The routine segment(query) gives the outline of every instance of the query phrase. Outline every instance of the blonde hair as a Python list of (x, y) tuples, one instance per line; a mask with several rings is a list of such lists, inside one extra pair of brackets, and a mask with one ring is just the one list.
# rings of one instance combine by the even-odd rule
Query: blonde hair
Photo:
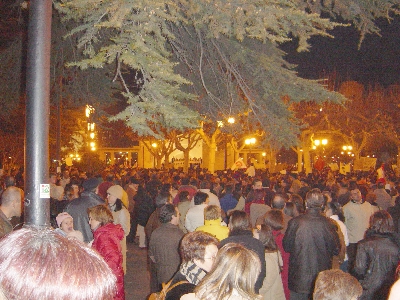
[(202, 300), (221, 300), (229, 298), (235, 290), (243, 299), (253, 300), (256, 299), (262, 299), (261, 295), (256, 294), (254, 288), (257, 279), (261, 269), (260, 261), (257, 255), (252, 251), (239, 244), (233, 243), (228, 243), (219, 250), (214, 264), (212, 269), (195, 289), (196, 298), (197, 297)]
[(98, 206), (91, 207), (87, 209), (88, 216), (97, 221), (100, 222), (100, 227), (109, 223), (113, 223), (113, 216), (108, 206), (104, 205), (96, 205)]
[(217, 220), (221, 218), (221, 208), (216, 205), (208, 205), (204, 210), (204, 216), (205, 220)]

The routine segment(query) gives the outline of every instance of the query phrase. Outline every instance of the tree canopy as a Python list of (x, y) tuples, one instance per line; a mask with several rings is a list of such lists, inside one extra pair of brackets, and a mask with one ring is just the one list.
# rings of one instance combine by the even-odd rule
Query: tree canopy
[[(68, 33), (77, 37), (77, 44), (87, 58), (69, 63), (85, 69), (89, 67), (100, 68), (110, 64), (116, 66), (115, 77), (119, 79), (125, 89), (124, 94), (128, 101), (126, 109), (116, 115), (115, 119), (122, 119), (139, 134), (160, 137), (164, 128), (180, 130), (197, 127), (201, 118), (214, 122), (232, 115), (247, 115), (254, 125), (267, 132), (273, 142), (286, 146), (294, 144), (300, 131), (301, 122), (297, 120), (290, 109), (291, 103), (304, 100), (320, 102), (329, 100), (337, 103), (344, 100), (343, 95), (328, 91), (318, 82), (299, 78), (294, 70), (295, 66), (288, 64), (284, 59), (285, 53), (278, 48), (280, 44), (293, 39), (298, 40), (298, 52), (309, 49), (308, 39), (314, 35), (330, 36), (329, 30), (343, 24), (331, 21), (340, 18), (346, 24), (351, 23), (360, 30), (360, 41), (369, 33), (380, 33), (374, 22), (374, 18), (384, 17), (389, 18), (392, 13), (399, 13), (397, 1), (379, 0), (373, 2), (360, 0), (319, 1), (253, 0), (230, 1), (222, 0), (195, 1), (189, 0), (160, 1), (156, 0), (59, 0), (54, 4), (64, 18), (78, 24)], [(135, 90), (128, 85), (122, 71), (127, 68), (134, 70)]]

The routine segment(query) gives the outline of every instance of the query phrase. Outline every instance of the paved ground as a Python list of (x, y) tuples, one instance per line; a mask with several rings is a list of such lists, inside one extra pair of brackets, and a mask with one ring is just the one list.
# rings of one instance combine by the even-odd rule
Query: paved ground
[(127, 243), (127, 273), (125, 276), (125, 288), (126, 300), (146, 300), (150, 292), (150, 277), (147, 265), (147, 250), (140, 249), (137, 244), (131, 243)]

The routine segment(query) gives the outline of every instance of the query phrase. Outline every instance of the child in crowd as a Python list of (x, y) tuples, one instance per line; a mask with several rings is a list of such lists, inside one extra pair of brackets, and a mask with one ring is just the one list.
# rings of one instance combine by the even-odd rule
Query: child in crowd
[(55, 229), (56, 232), (64, 236), (68, 237), (72, 237), (82, 242), (84, 241), (82, 233), (80, 231), (74, 230), (73, 225), (73, 217), (66, 212), (64, 212), (59, 214), (56, 218), (57, 224), (59, 228)]

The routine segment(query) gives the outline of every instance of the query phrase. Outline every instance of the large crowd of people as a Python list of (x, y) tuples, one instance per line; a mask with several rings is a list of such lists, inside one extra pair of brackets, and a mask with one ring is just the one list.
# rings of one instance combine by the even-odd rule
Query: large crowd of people
[[(385, 299), (400, 299), (400, 281), (396, 282), (400, 272), (400, 181), (391, 170), (350, 173), (345, 175), (326, 169), (307, 174), (289, 172), (272, 174), (264, 170), (256, 170), (250, 174), (244, 170), (223, 170), (213, 174), (198, 168), (185, 173), (179, 170), (127, 169), (113, 165), (99, 174), (88, 174), (73, 167), (63, 167), (61, 174), (49, 172), (50, 196), (50, 227), (40, 228), (20, 227), (23, 210), (23, 187), (11, 176), (2, 177), (0, 205), (0, 299), (125, 299), (124, 274), (130, 266), (126, 260), (127, 243), (135, 243), (148, 253), (151, 293), (163, 293), (165, 299), (208, 299), (212, 300), (261, 299), (281, 300), (298, 299)], [(89, 289), (83, 292), (83, 286)]]

